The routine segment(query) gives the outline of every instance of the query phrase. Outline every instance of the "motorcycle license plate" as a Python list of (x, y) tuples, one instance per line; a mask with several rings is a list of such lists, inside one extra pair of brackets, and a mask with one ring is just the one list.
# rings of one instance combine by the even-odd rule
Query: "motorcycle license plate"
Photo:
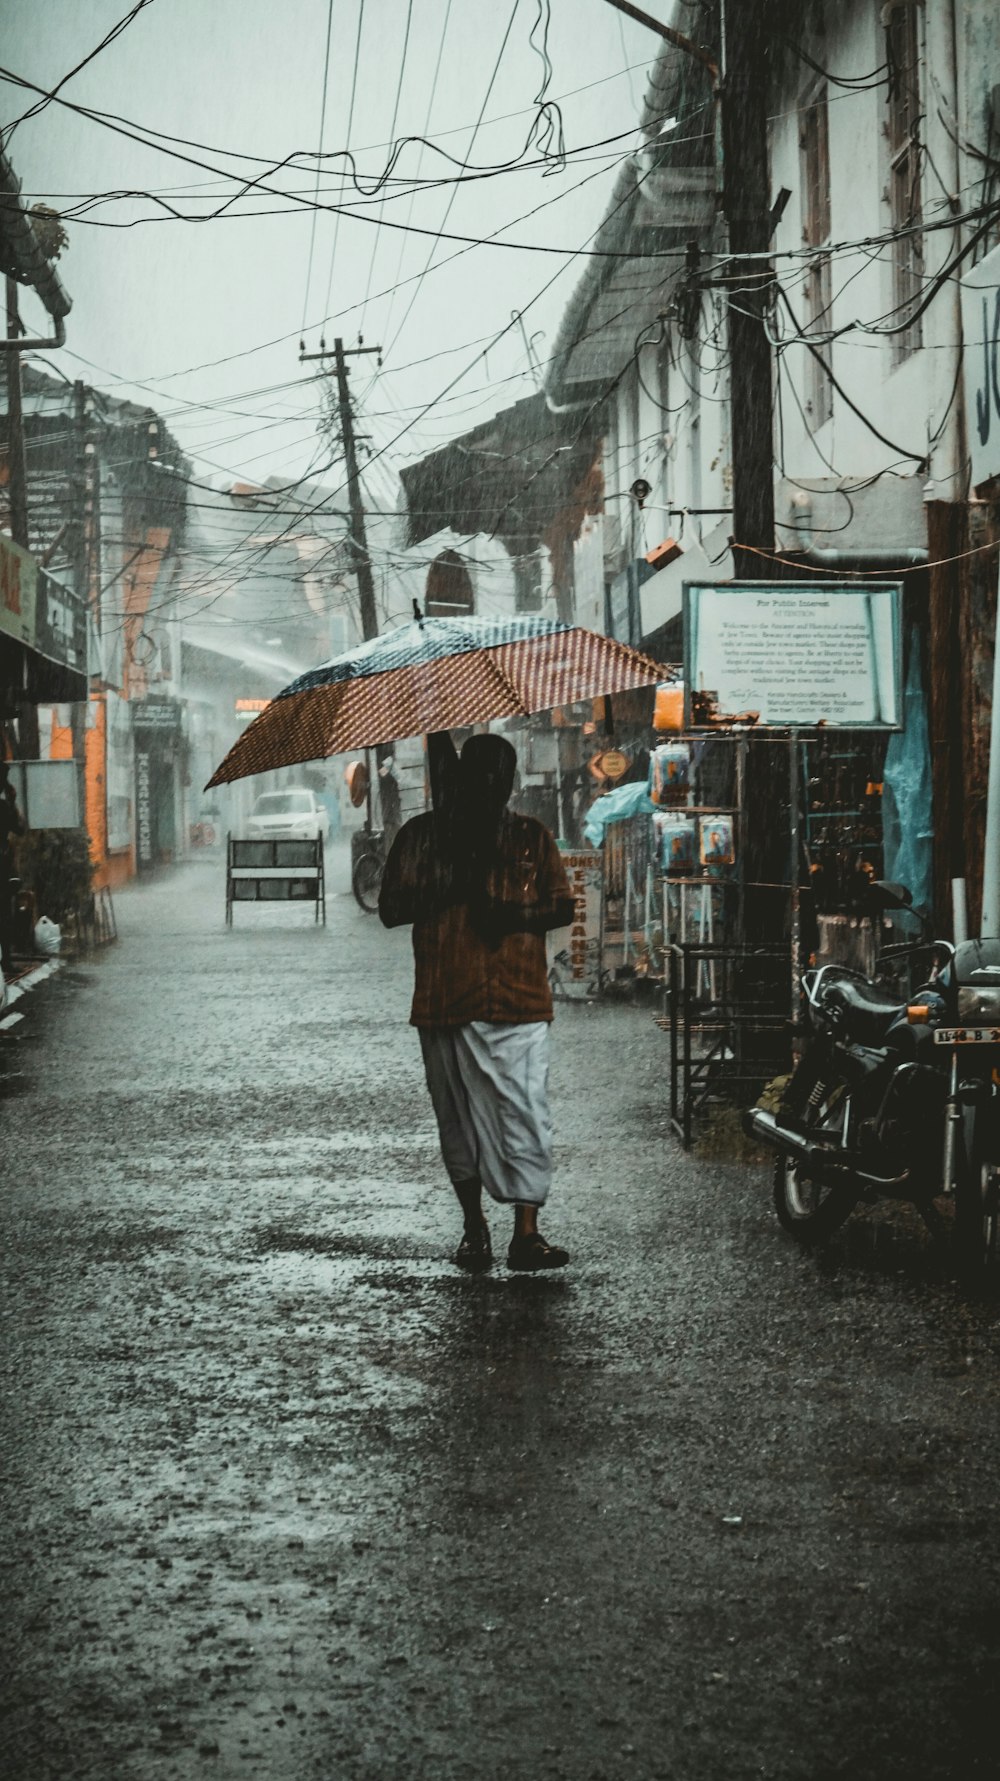
[(1000, 1027), (965, 1027), (956, 1029), (948, 1028), (941, 1028), (934, 1030), (934, 1043), (951, 1046), (961, 1044), (1000, 1045)]

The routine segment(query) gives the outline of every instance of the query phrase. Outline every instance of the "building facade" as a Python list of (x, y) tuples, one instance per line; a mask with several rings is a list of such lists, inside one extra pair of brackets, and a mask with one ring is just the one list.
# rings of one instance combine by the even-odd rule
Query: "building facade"
[[(994, 335), (1000, 330), (1000, 35), (990, 0), (791, 0), (761, 8), (770, 208), (768, 248), (734, 277), (725, 216), (734, 199), (721, 152), (720, 85), (703, 60), (667, 43), (653, 65), (639, 120), (644, 145), (622, 171), (597, 243), (619, 257), (591, 261), (565, 311), (546, 385), (549, 406), (559, 412), (604, 408), (601, 537), (609, 629), (626, 640), (654, 645), (661, 660), (680, 659), (682, 584), (732, 579), (734, 537), (731, 310), (758, 300), (770, 347), (770, 393), (761, 391), (758, 447), (773, 461), (774, 549), (762, 553), (759, 573), (802, 579), (893, 575), (903, 581), (908, 725), (924, 726), (928, 784), (905, 818), (933, 848), (931, 899), (940, 921), (950, 919), (950, 880), (968, 879), (970, 910), (977, 909), (981, 882), (1000, 514), (1000, 388), (996, 388)], [(701, 9), (702, 49), (719, 62), (718, 9)], [(691, 34), (693, 9), (677, 4), (670, 16), (676, 31)]]

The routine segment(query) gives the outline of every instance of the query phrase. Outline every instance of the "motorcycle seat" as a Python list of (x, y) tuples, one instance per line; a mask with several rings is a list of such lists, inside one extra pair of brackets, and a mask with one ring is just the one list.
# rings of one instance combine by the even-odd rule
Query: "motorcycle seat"
[(843, 1017), (843, 1023), (850, 1036), (862, 1043), (878, 1045), (882, 1043), (894, 1022), (904, 1015), (908, 1004), (872, 984), (850, 979), (836, 979), (826, 987), (822, 1002), (828, 1009), (839, 1011)]

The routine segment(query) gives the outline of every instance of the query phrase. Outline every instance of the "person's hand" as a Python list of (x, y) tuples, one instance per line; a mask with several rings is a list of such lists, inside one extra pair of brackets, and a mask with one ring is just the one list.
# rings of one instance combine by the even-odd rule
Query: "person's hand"
[(503, 939), (516, 933), (530, 933), (535, 931), (538, 907), (537, 903), (510, 903), (485, 893), (470, 900), (470, 914), (474, 927), (489, 946), (498, 947)]

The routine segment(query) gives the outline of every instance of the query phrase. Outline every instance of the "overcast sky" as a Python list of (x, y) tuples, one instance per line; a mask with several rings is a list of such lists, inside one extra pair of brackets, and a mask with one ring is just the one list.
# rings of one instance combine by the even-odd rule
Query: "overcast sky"
[[(390, 137), (426, 133), (458, 159), (467, 154), (478, 116), (486, 108), (469, 160), (482, 167), (521, 158), (544, 68), (530, 40), (540, 0), (519, 0), (501, 57), (514, 0), (403, 0), (151, 0), (121, 35), (61, 89), (61, 98), (177, 139), (153, 149), (54, 102), (18, 126), (5, 145), (26, 192), (64, 212), (83, 206), (58, 269), (73, 301), (67, 349), (51, 359), (66, 374), (152, 405), (165, 415), (202, 476), (300, 476), (328, 455), (316, 435), (317, 391), (297, 357), (300, 331), (313, 351), (322, 332), (385, 347), (383, 374), (372, 359), (357, 359), (351, 381), (377, 450), (402, 433), (387, 462), (409, 461), (535, 388), (520, 326), (473, 366), (476, 352), (521, 309), (537, 355), (544, 360), (584, 262), (515, 248), (464, 245), (390, 227), (389, 223), (542, 246), (579, 247), (600, 223), (622, 155), (637, 144), (635, 134), (601, 148), (590, 146), (632, 129), (658, 39), (599, 0), (551, 0), (551, 97), (560, 100), (569, 160), (563, 173), (532, 166), (457, 187), (438, 185), (411, 196), (413, 176), (430, 181), (455, 171), (439, 154), (410, 145), (393, 171), (408, 182), (365, 198), (344, 180), (344, 162), (327, 158), (320, 173), (319, 200), (350, 205), (354, 218), (315, 212), (315, 163), (301, 158), (320, 149), (324, 67), (328, 70), (323, 152), (352, 147), (366, 189), (384, 168)], [(0, 0), (0, 60), (7, 71), (50, 90), (130, 11), (129, 0)], [(226, 213), (210, 221), (179, 221), (150, 199), (125, 197), (86, 206), (94, 194), (152, 192), (183, 213), (200, 215), (230, 199)], [(3, 80), (0, 95), (5, 132), (37, 96)], [(470, 364), (464, 379), (415, 426), (417, 412)], [(390, 479), (372, 472), (368, 487), (374, 502), (392, 499)], [(272, 173), (275, 164), (298, 152), (300, 168)], [(265, 180), (269, 190), (242, 195), (247, 177)], [(669, 0), (651, 0), (648, 10), (666, 18)], [(25, 320), (43, 321), (28, 297)], [(433, 249), (437, 263), (418, 283)]]

